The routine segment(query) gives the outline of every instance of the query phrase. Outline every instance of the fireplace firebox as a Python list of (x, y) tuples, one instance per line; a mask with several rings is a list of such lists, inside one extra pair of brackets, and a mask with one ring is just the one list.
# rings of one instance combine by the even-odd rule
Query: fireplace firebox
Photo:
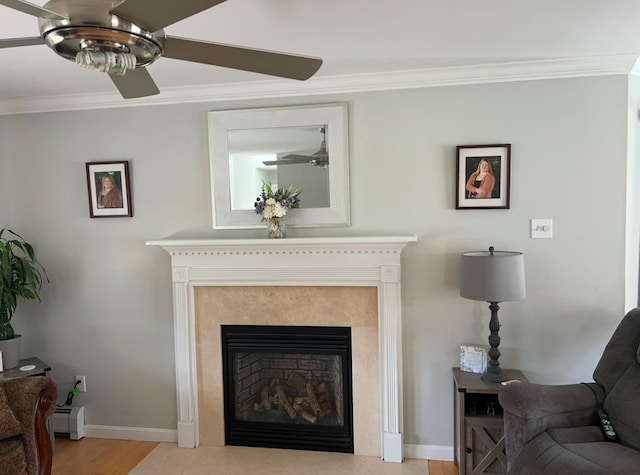
[(224, 390), (225, 434), (226, 445), (234, 445), (354, 453), (351, 357), (351, 328), (345, 327), (221, 325)]

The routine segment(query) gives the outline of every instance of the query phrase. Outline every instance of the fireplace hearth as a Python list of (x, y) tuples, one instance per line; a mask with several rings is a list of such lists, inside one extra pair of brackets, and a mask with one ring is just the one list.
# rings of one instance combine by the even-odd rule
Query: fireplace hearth
[(230, 445), (250, 446), (354, 453), (351, 360), (351, 328), (345, 327), (221, 325), (225, 421), (225, 444)]

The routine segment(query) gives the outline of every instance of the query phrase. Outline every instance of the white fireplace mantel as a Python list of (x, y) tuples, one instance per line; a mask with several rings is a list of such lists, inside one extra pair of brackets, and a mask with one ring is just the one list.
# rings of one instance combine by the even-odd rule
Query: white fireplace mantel
[(194, 287), (199, 286), (372, 286), (378, 288), (378, 313), (381, 402), (381, 457), (387, 462), (402, 462), (402, 343), (401, 320), (401, 253), (406, 244), (418, 240), (414, 234), (389, 236), (267, 239), (167, 239), (147, 242), (147, 245), (160, 246), (170, 254), (172, 270), (174, 327), (178, 423), (178, 446), (188, 448), (198, 447), (199, 443)]

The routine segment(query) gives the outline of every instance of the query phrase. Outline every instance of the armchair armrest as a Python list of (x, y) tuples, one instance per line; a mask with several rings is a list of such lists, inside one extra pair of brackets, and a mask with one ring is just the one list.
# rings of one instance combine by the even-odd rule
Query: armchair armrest
[(517, 383), (501, 387), (499, 391), (499, 400), (504, 412), (505, 447), (507, 456), (508, 467), (510, 468), (525, 444), (542, 432), (550, 428), (563, 427), (575, 427), (591, 425), (597, 423), (597, 408), (604, 401), (605, 393), (604, 388), (595, 383), (563, 385), (544, 385), (525, 383)]

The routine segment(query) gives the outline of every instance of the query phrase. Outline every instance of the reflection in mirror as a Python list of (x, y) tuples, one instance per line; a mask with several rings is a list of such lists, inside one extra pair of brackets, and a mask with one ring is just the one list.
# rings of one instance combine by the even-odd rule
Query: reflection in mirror
[(218, 229), (259, 228), (264, 226), (254, 209), (255, 198), (259, 195), (263, 181), (276, 185), (302, 189), (300, 208), (290, 209), (286, 217), (287, 226), (300, 227), (325, 226), (344, 226), (350, 224), (349, 201), (349, 172), (347, 103), (304, 106), (221, 111), (209, 111), (210, 168), (212, 189), (213, 228)]
[(299, 188), (304, 191), (301, 195), (300, 208), (326, 208), (330, 207), (329, 184), (329, 157), (326, 151), (325, 137), (326, 123), (311, 126), (236, 130), (228, 131), (230, 187), (231, 185), (231, 210), (253, 210), (256, 197), (260, 192), (263, 182), (268, 182), (279, 186)]

